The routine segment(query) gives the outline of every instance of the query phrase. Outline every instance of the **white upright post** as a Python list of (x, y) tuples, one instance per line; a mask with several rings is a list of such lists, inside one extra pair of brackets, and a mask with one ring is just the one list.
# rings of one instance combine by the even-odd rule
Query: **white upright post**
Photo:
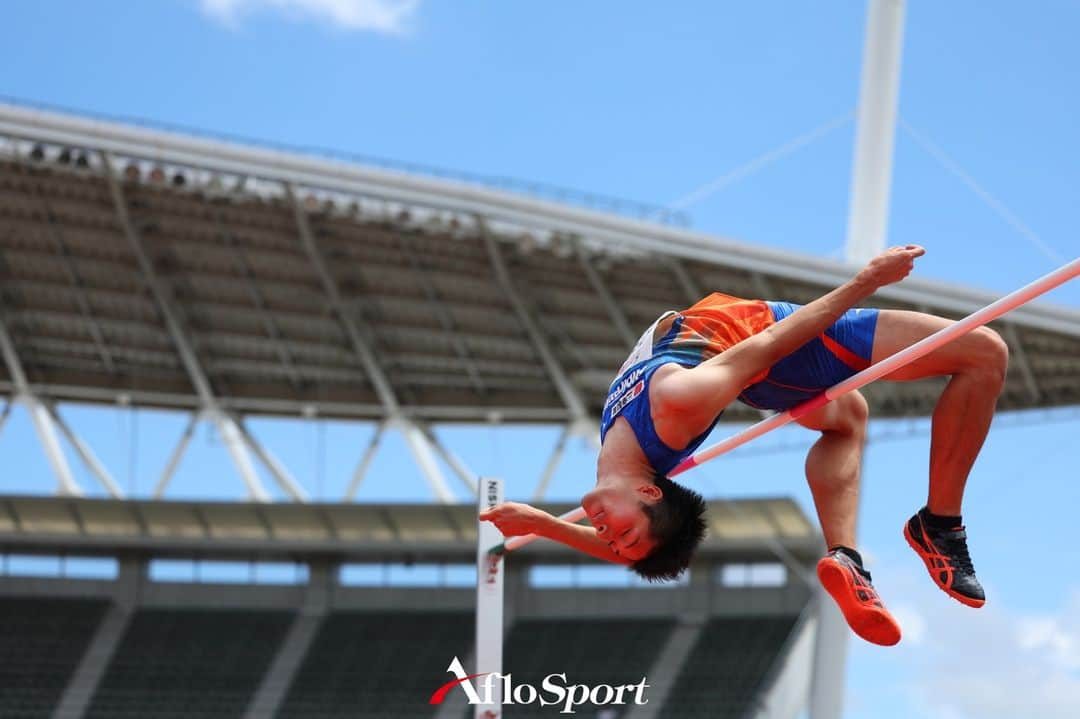
[[(492, 522), (478, 522), (476, 642), (476, 663), (474, 674), (502, 674), (505, 553), (489, 551), (503, 542), (503, 536)], [(497, 479), (483, 478), (479, 483), (479, 510), (483, 511), (503, 502), (503, 482)], [(475, 705), (475, 719), (500, 719), (502, 715), (502, 682), (491, 682), (490, 703)]]
[(839, 609), (821, 586), (815, 589), (814, 601), (817, 607), (817, 625), (813, 655), (813, 665), (808, 698), (809, 710), (808, 719), (840, 719), (843, 715), (843, 705), (849, 630)]
[(904, 18), (905, 0), (868, 0), (868, 9), (858, 110), (845, 258), (850, 263), (862, 265), (885, 248), (891, 185)]

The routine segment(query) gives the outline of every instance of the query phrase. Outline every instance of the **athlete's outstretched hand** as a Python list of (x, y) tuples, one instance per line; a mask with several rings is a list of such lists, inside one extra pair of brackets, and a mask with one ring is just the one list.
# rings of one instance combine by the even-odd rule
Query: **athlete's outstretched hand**
[(876, 288), (897, 282), (903, 279), (912, 271), (915, 258), (925, 255), (925, 249), (917, 245), (908, 245), (900, 247), (892, 247), (873, 258), (858, 275)]
[(479, 513), (479, 520), (493, 522), (505, 537), (542, 533), (552, 516), (544, 511), (523, 503), (511, 502), (505, 502)]

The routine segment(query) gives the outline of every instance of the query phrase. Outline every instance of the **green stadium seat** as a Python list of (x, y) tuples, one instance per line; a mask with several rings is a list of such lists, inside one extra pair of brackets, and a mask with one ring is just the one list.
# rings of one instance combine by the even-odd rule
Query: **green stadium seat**
[(178, 609), (144, 609), (135, 613), (93, 698), (86, 716), (90, 719), (184, 719), (192, 717), (211, 719), (240, 719), (249, 704), (295, 616), (293, 612), (277, 611)]
[(745, 715), (795, 624), (797, 617), (724, 617), (708, 621), (682, 669), (661, 713), (665, 719), (696, 719), (707, 716), (713, 719), (739, 719)]
[(431, 694), (449, 678), (445, 670), (455, 655), (464, 662), (471, 651), (474, 632), (474, 619), (470, 613), (424, 613), (341, 611), (328, 615), (312, 643), (277, 716), (282, 719), (428, 719), (437, 709), (428, 704)]
[(108, 607), (108, 600), (73, 600), (53, 598), (0, 598), (0, 713), (0, 717), (15, 719), (48, 719), (59, 702), (63, 692), (86, 650)]

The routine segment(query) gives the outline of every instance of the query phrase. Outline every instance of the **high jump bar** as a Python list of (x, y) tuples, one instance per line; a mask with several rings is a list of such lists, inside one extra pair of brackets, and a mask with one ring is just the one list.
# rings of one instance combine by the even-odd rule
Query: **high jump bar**
[[(789, 410), (770, 416), (716, 444), (699, 451), (681, 462), (668, 475), (672, 477), (710, 460), (803, 416), (846, 394), (862, 387), (924, 356), (959, 337), (995, 319), (1080, 275), (1080, 257), (1058, 269), (1002, 297), (981, 309), (875, 364)], [(513, 551), (537, 539), (537, 535), (531, 534), (511, 538), (489, 550), (493, 554)], [(560, 516), (559, 519), (575, 523), (586, 517), (585, 510), (580, 507)]]

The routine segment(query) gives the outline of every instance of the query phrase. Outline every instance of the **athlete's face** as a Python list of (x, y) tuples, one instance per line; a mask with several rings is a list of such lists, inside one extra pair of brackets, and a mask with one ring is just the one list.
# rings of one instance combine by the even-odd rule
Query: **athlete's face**
[(626, 559), (636, 561), (644, 558), (656, 547), (650, 533), (650, 522), (641, 505), (657, 502), (662, 496), (658, 488), (650, 482), (646, 484), (598, 487), (583, 496), (582, 505), (591, 523), (597, 531), (597, 536), (606, 541), (613, 552)]

